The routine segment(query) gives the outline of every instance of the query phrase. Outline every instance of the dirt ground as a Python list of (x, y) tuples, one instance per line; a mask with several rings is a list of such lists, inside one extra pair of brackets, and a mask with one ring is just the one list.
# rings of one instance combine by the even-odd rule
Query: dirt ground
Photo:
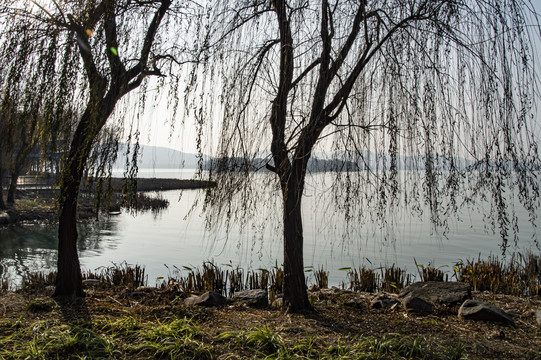
[[(284, 314), (281, 310), (270, 307), (259, 309), (236, 303), (220, 308), (188, 307), (169, 289), (145, 288), (135, 300), (133, 291), (122, 288), (98, 288), (90, 286), (87, 290), (87, 297), (77, 305), (67, 306), (57, 302), (48, 312), (29, 312), (29, 304), (37, 298), (48, 297), (51, 293), (18, 291), (0, 293), (0, 319), (17, 319), (28, 326), (43, 318), (52, 319), (67, 323), (84, 320), (89, 321), (97, 317), (105, 317), (112, 320), (128, 315), (156, 323), (172, 317), (187, 317), (197, 322), (205, 334), (205, 341), (214, 346), (215, 358), (252, 358), (249, 351), (243, 356), (243, 350), (217, 339), (218, 335), (227, 331), (268, 327), (282, 338), (284, 342), (292, 346), (307, 339), (316, 339), (321, 348), (336, 344), (347, 344), (362, 336), (383, 337), (387, 334), (399, 334), (413, 337), (422, 336), (432, 346), (463, 346), (468, 359), (541, 359), (541, 327), (536, 320), (535, 311), (541, 309), (541, 297), (522, 298), (484, 293), (475, 293), (472, 298), (489, 302), (507, 311), (514, 311), (516, 327), (505, 326), (493, 323), (458, 320), (455, 309), (443, 309), (434, 315), (420, 316), (410, 314), (401, 309), (371, 309), (368, 305), (374, 294), (327, 290), (311, 292), (310, 296), (314, 304), (315, 311), (305, 314)], [(360, 299), (356, 307), (346, 306), (352, 298)]]

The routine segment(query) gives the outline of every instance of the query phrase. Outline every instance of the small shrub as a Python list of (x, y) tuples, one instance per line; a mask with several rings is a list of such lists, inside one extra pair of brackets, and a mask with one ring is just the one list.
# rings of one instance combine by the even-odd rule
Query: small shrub
[(372, 269), (368, 269), (364, 267), (358, 269), (354, 269), (348, 272), (348, 277), (350, 285), (349, 288), (354, 291), (359, 292), (359, 291), (368, 292), (374, 292), (378, 289), (377, 275)]
[(257, 272), (253, 271), (248, 273), (246, 281), (246, 288), (251, 290), (258, 289), (267, 289), (269, 284), (269, 271), (264, 269), (259, 269)]
[(519, 253), (513, 255), (510, 261), (499, 260), (497, 256), (490, 256), (487, 261), (481, 260), (479, 256), (477, 261), (469, 260), (457, 263), (454, 267), (456, 277), (458, 281), (470, 283), (475, 291), (489, 291), (495, 293), (502, 293), (516, 296), (535, 295), (541, 280), (541, 257), (529, 253), (526, 257)]
[(444, 274), (442, 270), (441, 272), (441, 268), (436, 268), (429, 262), (427, 266), (417, 264), (415, 257), (414, 260), (420, 279), (420, 281), (444, 281)]
[(382, 269), (382, 279), (381, 290), (388, 292), (398, 293), (400, 290), (411, 283), (411, 275), (406, 273), (406, 271), (394, 266), (394, 263), (390, 268), (386, 267)]
[(51, 286), (55, 284), (57, 272), (51, 272), (47, 273), (41, 272), (34, 273), (30, 273), (23, 279), (24, 289), (29, 290), (39, 290), (43, 289), (48, 286)]
[(324, 270), (322, 267), (319, 267), (317, 271), (314, 274), (316, 285), (319, 289), (324, 289), (328, 288), (328, 280), (329, 272)]
[(87, 274), (88, 278), (93, 278), (98, 279), (105, 283), (116, 286), (125, 286), (132, 289), (142, 286), (146, 286), (148, 278), (145, 274), (145, 270), (144, 266), (137, 265), (133, 266), (124, 262), (120, 264), (113, 264), (113, 266), (102, 268), (95, 274)]

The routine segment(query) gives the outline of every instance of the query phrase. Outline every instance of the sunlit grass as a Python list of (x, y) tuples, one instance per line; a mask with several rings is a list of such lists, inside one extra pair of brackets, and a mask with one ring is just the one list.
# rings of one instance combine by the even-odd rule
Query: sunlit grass
[(461, 344), (450, 346), (431, 343), (422, 336), (411, 337), (399, 334), (386, 334), (381, 337), (358, 337), (353, 341), (344, 341), (340, 339), (333, 345), (324, 345), (325, 341), (319, 337), (313, 336), (299, 340), (294, 343), (284, 340), (278, 331), (272, 329), (267, 326), (245, 331), (229, 331), (223, 332), (216, 337), (220, 340), (232, 344), (238, 348), (247, 349), (256, 354), (253, 358), (277, 359), (412, 359), (457, 360), (466, 358), (465, 347)]

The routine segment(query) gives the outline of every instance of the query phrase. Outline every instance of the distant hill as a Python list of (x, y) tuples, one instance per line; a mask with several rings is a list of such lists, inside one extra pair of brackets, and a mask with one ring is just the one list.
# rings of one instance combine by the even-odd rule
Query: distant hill
[[(138, 167), (141, 169), (156, 169), (160, 168), (175, 169), (183, 168), (188, 169), (196, 169), (198, 166), (198, 158), (196, 154), (186, 153), (180, 151), (165, 147), (141, 145), (138, 161)], [(126, 145), (121, 145), (120, 147), (118, 159), (115, 163), (115, 168), (120, 168), (125, 167), (126, 160), (125, 155), (126, 149)], [(202, 158), (206, 160), (206, 155)]]
[[(472, 160), (468, 160), (460, 157), (453, 159), (453, 163), (447, 156), (435, 155), (429, 158), (425, 155), (411, 156), (397, 155), (394, 164), (391, 155), (384, 153), (377, 154), (372, 152), (366, 151), (362, 156), (352, 153), (343, 152), (323, 153), (314, 153), (308, 162), (307, 168), (309, 172), (364, 171), (369, 169), (390, 170), (393, 165), (396, 170), (411, 170), (420, 171), (424, 170), (428, 160), (431, 159), (431, 163), (434, 169), (440, 171), (448, 170), (452, 167), (462, 170), (470, 168), (475, 164)], [(266, 164), (273, 166), (273, 162), (270, 156), (264, 158), (258, 156), (260, 155), (255, 153), (253, 157), (246, 159), (237, 157), (225, 158), (207, 158), (203, 166), (204, 169), (213, 169), (218, 172), (225, 171), (267, 171)]]
[[(391, 159), (390, 154), (376, 154), (367, 151), (362, 158), (348, 153), (339, 152), (329, 153), (314, 153), (308, 164), (308, 171), (313, 172), (338, 171), (362, 171), (369, 168), (390, 169)], [(187, 153), (165, 147), (141, 145), (138, 163), (139, 169), (197, 169), (199, 159), (197, 154)], [(233, 158), (214, 158), (203, 154), (203, 169), (213, 169), (217, 171), (239, 171), (248, 169), (252, 171), (267, 171), (266, 164), (272, 165), (271, 157), (264, 153), (257, 153), (251, 159)], [(396, 161), (396, 170), (423, 170), (426, 162), (426, 156), (412, 156), (398, 155)], [(485, 166), (484, 162), (477, 163), (463, 158), (456, 158), (453, 165), (460, 169), (472, 169), (476, 167)], [(433, 157), (433, 167), (438, 170), (448, 170), (450, 165), (449, 159), (442, 155)], [(120, 146), (118, 159), (115, 164), (115, 168), (125, 168), (125, 160), (126, 144)]]

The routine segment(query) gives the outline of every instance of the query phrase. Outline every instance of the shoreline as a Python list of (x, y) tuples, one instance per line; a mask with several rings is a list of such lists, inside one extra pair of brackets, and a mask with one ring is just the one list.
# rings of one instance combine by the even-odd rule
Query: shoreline
[[(28, 183), (24, 186), (18, 187), (14, 208), (0, 211), (0, 226), (7, 226), (27, 222), (40, 222), (55, 221), (57, 217), (56, 210), (56, 200), (59, 188)], [(135, 178), (137, 194), (143, 193), (176, 190), (188, 190), (205, 189), (216, 186), (215, 182), (201, 180), (158, 178)], [(96, 199), (91, 197), (96, 194), (96, 179), (91, 183), (86, 183), (81, 186), (79, 197), (78, 216), (83, 220), (97, 216), (95, 208)], [(103, 195), (109, 191), (120, 199), (122, 199), (128, 179), (115, 177), (110, 179), (103, 179)], [(117, 200), (111, 202), (106, 209), (100, 209), (100, 211), (111, 212), (117, 212), (124, 205)], [(140, 199), (138, 195), (138, 201), (142, 200), (143, 210), (153, 206), (153, 198), (143, 194)], [(158, 206), (163, 208), (163, 204)]]
[[(159, 287), (124, 285), (110, 285), (103, 281), (94, 280), (84, 283), (86, 297), (75, 302), (52, 299), (50, 287), (31, 288), (16, 292), (0, 291), (0, 305), (3, 316), (0, 322), (0, 357), (25, 358), (39, 350), (41, 358), (65, 358), (75, 355), (87, 358), (123, 358), (138, 359), (161, 358), (226, 359), (294, 358), (307, 359), (465, 359), (538, 359), (541, 342), (541, 323), (536, 318), (541, 306), (540, 297), (518, 297), (485, 293), (472, 293), (473, 300), (493, 304), (513, 315), (515, 326), (494, 322), (462, 319), (457, 315), (458, 309), (443, 307), (429, 315), (412, 313), (400, 306), (388, 307), (385, 302), (399, 301), (395, 294), (356, 292), (331, 289), (308, 290), (314, 310), (303, 314), (284, 314), (278, 305), (261, 305), (237, 299), (229, 299), (226, 305), (212, 306), (190, 305), (189, 300), (194, 293), (183, 293), (178, 284), (172, 283)], [(382, 307), (373, 305), (382, 301)]]

